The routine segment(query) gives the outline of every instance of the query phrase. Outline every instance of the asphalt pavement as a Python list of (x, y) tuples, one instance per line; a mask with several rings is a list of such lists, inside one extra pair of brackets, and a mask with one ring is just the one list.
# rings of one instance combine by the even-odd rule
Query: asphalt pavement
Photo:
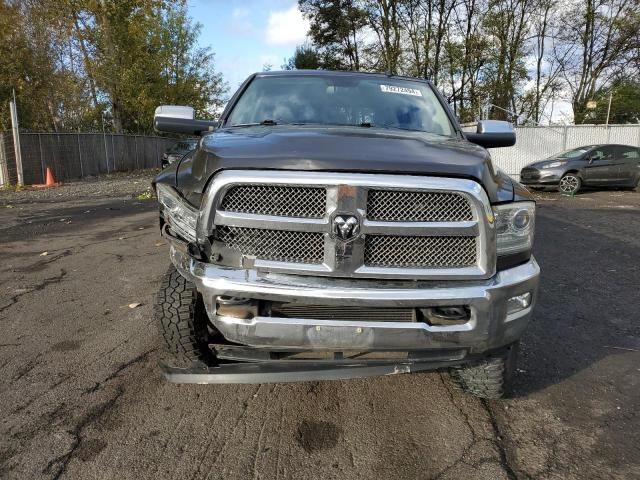
[(175, 385), (164, 382), (157, 367), (162, 350), (152, 314), (154, 296), (168, 264), (168, 246), (158, 235), (156, 202), (129, 195), (115, 197), (109, 194), (24, 200), (18, 195), (0, 201), (0, 478), (5, 479), (286, 479), (528, 479), (640, 478), (640, 321), (640, 192), (600, 191), (565, 198), (555, 193), (540, 193), (535, 252), (542, 269), (542, 288), (534, 319), (523, 341), (512, 399), (485, 402), (457, 391), (444, 372), (339, 381), (268, 385)]

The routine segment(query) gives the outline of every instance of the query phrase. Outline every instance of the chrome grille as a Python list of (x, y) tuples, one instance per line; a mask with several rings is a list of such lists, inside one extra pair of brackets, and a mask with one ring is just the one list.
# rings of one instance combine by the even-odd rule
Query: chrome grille
[(464, 236), (405, 236), (383, 235), (366, 235), (364, 261), (366, 266), (382, 267), (447, 268), (455, 268), (473, 266), (477, 263), (476, 244), (476, 238)]
[[(218, 174), (205, 194), (198, 223), (198, 239), (212, 240), (212, 262), (233, 268), (252, 268), (264, 273), (284, 273), (331, 277), (420, 280), (490, 278), (495, 272), (496, 259), (494, 226), (486, 221), (490, 205), (487, 195), (477, 182), (466, 179), (403, 175), (276, 171), (226, 171)], [(347, 216), (356, 228), (346, 234), (338, 222)]]
[(233, 187), (224, 195), (220, 210), (233, 212), (288, 217), (309, 218), (321, 218), (325, 215), (326, 203), (326, 189), (318, 187), (284, 186), (275, 185), (243, 185)]
[(428, 192), (393, 190), (379, 190), (375, 189), (368, 192), (367, 203), (367, 218), (376, 221), (406, 221), (439, 222), (472, 221), (473, 216), (470, 204), (465, 197), (457, 193), (445, 192)]
[(266, 260), (296, 263), (321, 263), (323, 259), (324, 242), (322, 233), (314, 232), (304, 232), (225, 226), (216, 229), (217, 239), (229, 248), (234, 250), (245, 256), (250, 256)]

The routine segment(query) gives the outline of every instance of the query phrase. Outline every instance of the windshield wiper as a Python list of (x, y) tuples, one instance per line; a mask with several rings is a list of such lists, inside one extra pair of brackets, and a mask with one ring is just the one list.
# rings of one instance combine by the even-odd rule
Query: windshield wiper
[(231, 125), (231, 127), (240, 127), (261, 126), (272, 126), (285, 124), (285, 122), (282, 122), (271, 119), (266, 119), (260, 122), (259, 122), (236, 124)]

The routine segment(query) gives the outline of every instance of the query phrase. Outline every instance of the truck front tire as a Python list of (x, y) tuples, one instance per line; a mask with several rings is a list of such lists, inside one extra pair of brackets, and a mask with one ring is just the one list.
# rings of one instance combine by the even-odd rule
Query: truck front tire
[(505, 350), (499, 353), (491, 355), (487, 358), (468, 365), (453, 368), (450, 372), (451, 376), (456, 383), (466, 392), (481, 398), (490, 399), (496, 399), (501, 398), (509, 393), (517, 359), (518, 349), (518, 343), (514, 343)]
[(155, 307), (155, 315), (160, 332), (164, 340), (167, 351), (171, 355), (177, 366), (186, 367), (195, 365), (204, 366), (210, 364), (213, 356), (208, 346), (208, 338), (207, 317), (203, 302), (193, 284), (180, 275), (172, 264), (162, 280)]

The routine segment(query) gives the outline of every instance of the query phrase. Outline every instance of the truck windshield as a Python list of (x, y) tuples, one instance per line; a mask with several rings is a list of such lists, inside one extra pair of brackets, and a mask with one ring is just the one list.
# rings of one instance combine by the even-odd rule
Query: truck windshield
[(256, 76), (238, 100), (225, 123), (227, 127), (261, 124), (308, 124), (361, 126), (421, 131), (441, 135), (452, 136), (453, 129), (444, 109), (429, 84), (401, 79), (369, 76), (281, 75)]

